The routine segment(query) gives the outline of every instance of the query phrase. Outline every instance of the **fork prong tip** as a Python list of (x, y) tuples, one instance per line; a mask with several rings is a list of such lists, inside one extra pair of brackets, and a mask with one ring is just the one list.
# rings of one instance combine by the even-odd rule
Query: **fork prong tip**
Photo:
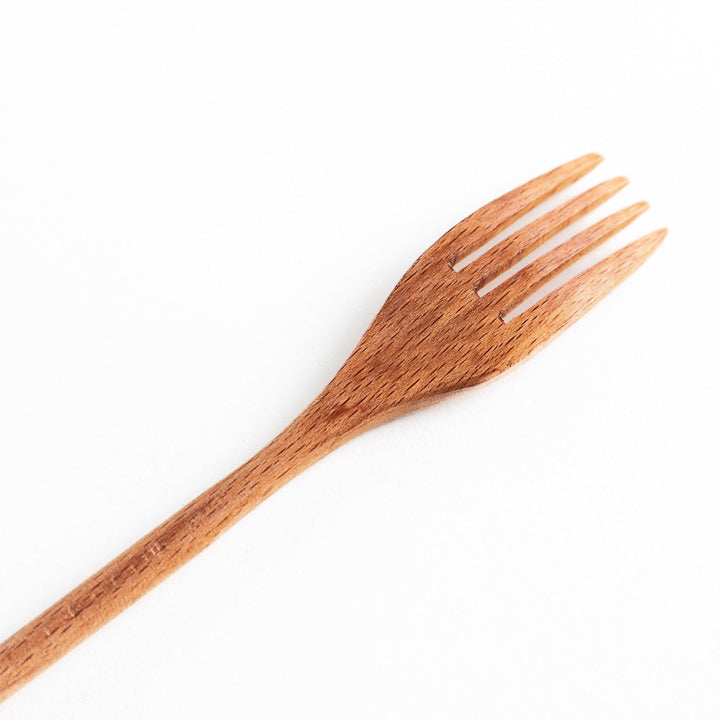
[(608, 181), (607, 180), (608, 184), (612, 186), (614, 190), (618, 191), (622, 189), (628, 185), (630, 181), (627, 177), (623, 176), (618, 176)]
[(564, 167), (574, 167), (579, 170), (581, 169), (585, 172), (589, 172), (602, 162), (605, 159), (599, 153), (588, 153), (577, 158), (567, 163)]
[(664, 240), (668, 233), (668, 228), (662, 228), (650, 233), (640, 240), (646, 240), (646, 246), (648, 249), (648, 254), (654, 251)]

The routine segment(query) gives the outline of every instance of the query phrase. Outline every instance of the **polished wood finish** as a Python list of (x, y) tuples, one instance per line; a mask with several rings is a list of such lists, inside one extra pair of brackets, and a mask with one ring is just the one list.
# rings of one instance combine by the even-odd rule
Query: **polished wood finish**
[(589, 154), (548, 172), (486, 205), (455, 226), (426, 251), (403, 276), (345, 364), (316, 400), (283, 432), (244, 465), (220, 481), (0, 645), (0, 700), (4, 699), (204, 549), (215, 538), (298, 473), (352, 437), (381, 422), (493, 378), (530, 355), (585, 312), (643, 262), (664, 237), (664, 230), (645, 236), (588, 269), (509, 321), (504, 317), (545, 282), (643, 212), (647, 206), (643, 202), (615, 213), (539, 258), (482, 297), (476, 292), (557, 232), (625, 186), (624, 178), (604, 182), (522, 228), (458, 271), (454, 267), (535, 206), (593, 169), (602, 158)]

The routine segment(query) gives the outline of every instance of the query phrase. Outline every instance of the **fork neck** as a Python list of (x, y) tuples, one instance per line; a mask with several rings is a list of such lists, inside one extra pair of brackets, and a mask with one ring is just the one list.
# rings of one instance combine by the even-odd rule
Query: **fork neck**
[(427, 403), (405, 403), (399, 405), (389, 400), (386, 384), (393, 385), (391, 378), (386, 376), (385, 383), (363, 364), (362, 359), (353, 354), (322, 392), (307, 406), (305, 410), (247, 464), (251, 464), (259, 456), (278, 465), (272, 473), (279, 471), (278, 482), (282, 484), (344, 443), (365, 431)]
[(332, 382), (309, 406), (261, 451), (271, 453), (293, 476), (365, 430), (381, 422), (384, 418), (378, 418), (376, 413), (370, 411), (367, 403), (354, 401), (338, 393), (336, 388)]

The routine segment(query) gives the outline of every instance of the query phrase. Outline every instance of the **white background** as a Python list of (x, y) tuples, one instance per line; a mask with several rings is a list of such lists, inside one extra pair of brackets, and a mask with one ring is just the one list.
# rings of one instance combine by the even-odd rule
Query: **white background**
[(491, 198), (577, 155), (599, 151), (608, 159), (576, 189), (625, 173), (634, 183), (573, 230), (641, 198), (654, 205), (617, 243), (665, 225), (671, 229), (664, 246), (631, 279), (532, 361), (494, 383), (361, 436), (292, 482), (172, 578), (6, 702), (2, 720), (234, 717), (254, 718), (716, 718), (720, 715), (720, 469), (717, 454), (717, 219), (720, 106), (720, 54), (712, 2), (268, 2), (104, 2), (5, 0), (0, 9), (0, 635), (6, 637), (160, 521), (258, 450), (313, 398), (343, 361), (404, 269), (442, 232)]

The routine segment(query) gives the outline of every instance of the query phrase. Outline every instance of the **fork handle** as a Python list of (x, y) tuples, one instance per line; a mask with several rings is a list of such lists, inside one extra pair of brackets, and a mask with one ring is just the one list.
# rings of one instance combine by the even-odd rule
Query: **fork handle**
[(352, 430), (353, 423), (340, 423), (316, 401), (282, 433), (249, 461), (202, 494), (125, 551), (0, 645), (0, 703), (6, 698), (105, 624), (209, 545), (213, 540), (294, 476), (357, 433)]

